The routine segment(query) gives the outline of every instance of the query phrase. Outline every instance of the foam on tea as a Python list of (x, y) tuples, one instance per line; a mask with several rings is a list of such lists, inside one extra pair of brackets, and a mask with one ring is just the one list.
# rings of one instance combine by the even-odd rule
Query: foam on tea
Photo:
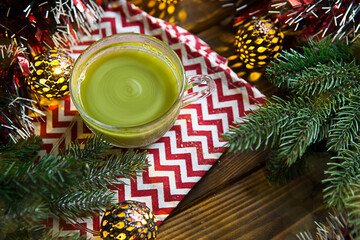
[(130, 127), (144, 124), (156, 119), (167, 111), (174, 103), (178, 94), (178, 85), (176, 77), (169, 64), (159, 57), (148, 52), (135, 49), (123, 49), (120, 51), (111, 51), (97, 57), (85, 70), (85, 78), (81, 81), (80, 91), (81, 99), (84, 110), (88, 115), (98, 121), (108, 125), (120, 127)]

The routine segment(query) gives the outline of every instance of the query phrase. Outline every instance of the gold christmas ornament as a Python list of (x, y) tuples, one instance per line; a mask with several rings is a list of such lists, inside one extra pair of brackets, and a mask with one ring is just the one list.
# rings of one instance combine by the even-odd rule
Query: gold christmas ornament
[(27, 83), (30, 89), (35, 95), (49, 99), (59, 99), (69, 94), (69, 81), (71, 70), (73, 66), (74, 60), (65, 52), (57, 49), (53, 49), (44, 52), (34, 57), (34, 60), (30, 66), (30, 73), (27, 79)]
[(101, 221), (100, 232), (100, 238), (103, 240), (155, 240), (158, 232), (157, 222), (153, 213), (147, 206), (140, 202), (127, 200), (117, 204), (105, 212)]
[(270, 20), (262, 18), (256, 18), (244, 23), (238, 27), (237, 33), (235, 37), (235, 45), (237, 49), (237, 54), (239, 58), (244, 64), (247, 69), (251, 69), (255, 68), (264, 67), (274, 58), (278, 56), (282, 46), (284, 35)]

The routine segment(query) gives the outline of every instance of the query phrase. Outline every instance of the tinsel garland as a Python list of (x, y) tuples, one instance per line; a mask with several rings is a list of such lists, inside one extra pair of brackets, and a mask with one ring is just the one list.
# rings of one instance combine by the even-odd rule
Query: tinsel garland
[(65, 51), (70, 44), (75, 44), (81, 35), (88, 34), (97, 27), (97, 23), (103, 12), (101, 6), (94, 0), (72, 0), (66, 1), (46, 0), (5, 0), (0, 2), (0, 87), (0, 134), (0, 144), (5, 144), (10, 137), (15, 143), (20, 138), (26, 139), (33, 130), (31, 119), (27, 113), (30, 111), (39, 114), (43, 113), (35, 107), (37, 102), (31, 98), (25, 85), (25, 78), (29, 73), (31, 68), (36, 69), (31, 63), (32, 58), (42, 52), (48, 49), (58, 48)]
[(34, 112), (38, 114), (43, 115), (41, 111), (35, 107), (35, 101), (30, 98), (22, 81), (23, 77), (23, 72), (27, 71), (24, 69), (23, 62), (26, 61), (25, 47), (20, 47), (16, 44), (15, 40), (11, 40), (9, 44), (5, 45), (0, 45), (1, 56), (0, 67), (0, 144), (6, 144), (8, 138), (11, 138), (15, 143), (19, 137), (25, 139), (30, 136), (33, 129), (32, 118), (27, 115), (29, 111)]
[(318, 37), (323, 38), (331, 35), (332, 40), (344, 40), (348, 43), (352, 42), (360, 36), (360, 0), (292, 0), (290, 1), (285, 1), (277, 2), (272, 4), (269, 13), (278, 15), (278, 21), (294, 28), (295, 31), (303, 31), (303, 35), (307, 37)]
[(322, 222), (315, 221), (316, 228), (316, 232), (315, 236), (308, 231), (299, 233), (297, 235), (298, 240), (347, 240), (354, 239), (349, 233), (349, 226), (347, 214), (343, 212), (339, 214), (333, 214), (329, 213), (329, 215), (326, 219), (326, 221)]
[(0, 36), (1, 42), (9, 38), (15, 39), (19, 44), (24, 46), (36, 54), (44, 50), (44, 48), (63, 47), (77, 42), (79, 35), (88, 34), (95, 29), (96, 25), (102, 14), (102, 8), (93, 0), (82, 0), (60, 1), (50, 0), (52, 1), (36, 0), (31, 1), (15, 0), (5, 0), (0, 3), (0, 14), (5, 17), (0, 18)]

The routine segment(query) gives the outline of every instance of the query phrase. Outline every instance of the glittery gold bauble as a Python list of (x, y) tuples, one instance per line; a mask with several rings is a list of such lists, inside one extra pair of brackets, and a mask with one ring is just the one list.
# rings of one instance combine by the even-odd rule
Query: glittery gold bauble
[(46, 51), (36, 56), (34, 60), (30, 66), (30, 74), (27, 79), (27, 83), (33, 93), (40, 97), (44, 97), (48, 99), (59, 99), (69, 94), (69, 81), (71, 70), (73, 66), (73, 60), (66, 52), (54, 49)]
[(282, 44), (284, 36), (274, 24), (269, 20), (261, 18), (262, 19), (253, 19), (239, 26), (238, 31), (235, 37), (235, 43), (237, 50), (237, 54), (240, 59), (245, 65), (246, 69), (252, 69), (256, 67), (263, 67), (273, 59), (279, 55), (279, 52), (282, 48)]
[(104, 216), (102, 217), (100, 231), (100, 238), (103, 240), (152, 240), (156, 239), (158, 231), (157, 223), (155, 217), (152, 212), (147, 206), (140, 202), (134, 201), (124, 201), (117, 204), (105, 212)]

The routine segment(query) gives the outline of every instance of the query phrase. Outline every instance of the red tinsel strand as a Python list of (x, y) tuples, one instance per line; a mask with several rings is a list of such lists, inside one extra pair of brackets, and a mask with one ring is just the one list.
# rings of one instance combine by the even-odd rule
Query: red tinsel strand
[[(333, 40), (338, 39), (345, 39), (349, 41), (356, 39), (360, 34), (359, 24), (360, 22), (360, 0), (293, 0), (295, 1), (273, 3), (272, 5), (273, 9), (269, 12), (278, 14), (277, 20), (282, 23), (294, 27), (294, 30), (302, 30), (304, 36), (309, 37), (318, 36), (322, 38), (328, 36), (332, 36)], [(275, 8), (278, 6), (284, 6), (281, 8)]]
[(26, 138), (30, 136), (30, 131), (32, 131), (33, 127), (27, 115), (27, 110), (33, 110), (42, 113), (33, 107), (33, 102), (27, 92), (24, 82), (25, 74), (28, 69), (27, 54), (24, 47), (19, 47), (14, 38), (4, 38), (2, 39), (9, 44), (0, 45), (0, 110), (0, 144), (6, 145), (10, 137), (15, 142), (19, 138)]
[(80, 35), (86, 34), (90, 31), (96, 28), (96, 24), (101, 17), (103, 11), (101, 7), (97, 4), (96, 0), (76, 0), (62, 1), (50, 0), (46, 1), (42, 0), (5, 0), (0, 3), (0, 13), (2, 17), (0, 20), (0, 38), (5, 37), (16, 38), (18, 43), (28, 47), (34, 56), (40, 53), (46, 49), (55, 48), (65, 48), (69, 43), (73, 44), (78, 40)]

